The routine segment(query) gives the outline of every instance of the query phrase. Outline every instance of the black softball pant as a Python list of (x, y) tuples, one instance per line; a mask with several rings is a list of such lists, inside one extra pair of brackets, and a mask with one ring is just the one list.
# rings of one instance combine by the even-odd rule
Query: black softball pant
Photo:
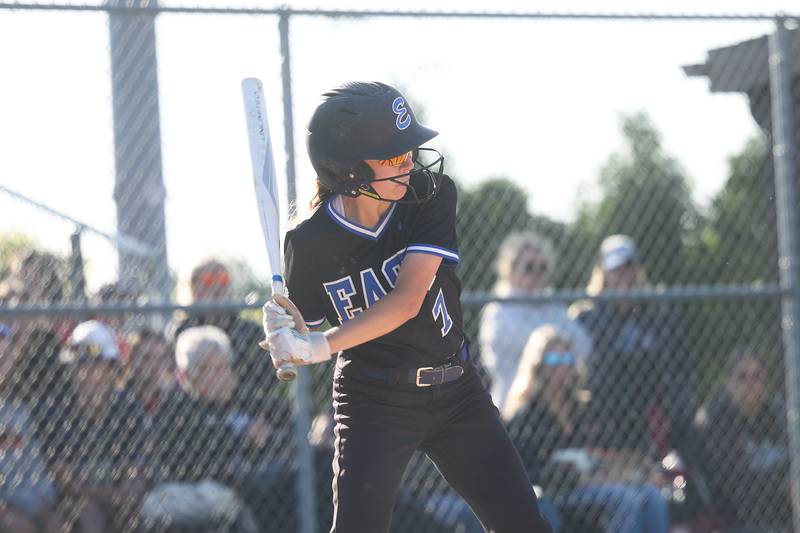
[(415, 449), (425, 452), (453, 488), (465, 499), (486, 529), (494, 533), (553, 533), (540, 512), (537, 500), (520, 458), (501, 421), (497, 410), (474, 369), (468, 369), (460, 379), (443, 385), (421, 388), (412, 385), (394, 386), (359, 375), (353, 368), (337, 369), (334, 381), (334, 393), (336, 449), (333, 466), (333, 489), (334, 511), (332, 533), (385, 533), (389, 531), (394, 504), (405, 469)]

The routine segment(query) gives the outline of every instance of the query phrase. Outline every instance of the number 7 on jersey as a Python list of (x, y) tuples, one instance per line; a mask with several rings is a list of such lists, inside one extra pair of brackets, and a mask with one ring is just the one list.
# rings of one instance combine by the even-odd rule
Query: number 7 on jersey
[(432, 311), (433, 317), (435, 322), (441, 315), (443, 323), (441, 330), (442, 337), (446, 336), (453, 324), (452, 318), (448, 314), (442, 289), (440, 287)]

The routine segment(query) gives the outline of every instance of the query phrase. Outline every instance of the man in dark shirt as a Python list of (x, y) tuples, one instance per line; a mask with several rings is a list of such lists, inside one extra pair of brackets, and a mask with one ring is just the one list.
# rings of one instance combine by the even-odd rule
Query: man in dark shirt
[(40, 430), (45, 459), (54, 475), (64, 504), (68, 508), (65, 516), (75, 518), (83, 533), (112, 531), (135, 522), (141, 498), (146, 488), (147, 481), (154, 473), (156, 465), (151, 462), (152, 442), (149, 437), (148, 426), (143, 410), (122, 387), (124, 368), (114, 334), (102, 323), (91, 321), (79, 324), (69, 338), (66, 349), (61, 353), (61, 362), (68, 366), (72, 393), (61, 403), (52, 403), (44, 414)]
[[(222, 492), (236, 492), (233, 500), (238, 502), (232, 521), (251, 520), (251, 508), (261, 520), (257, 530), (265, 531), (268, 524), (286, 526), (286, 520), (294, 519), (292, 506), (286, 509), (288, 517), (277, 518), (274, 496), (276, 485), (282, 494), (291, 494), (293, 489), (293, 474), (283, 465), (274, 461), (273, 449), (286, 449), (290, 435), (268, 423), (265, 415), (255, 417), (239, 409), (234, 393), (238, 387), (238, 379), (231, 365), (234, 357), (230, 341), (222, 330), (213, 326), (187, 328), (178, 337), (176, 344), (176, 365), (178, 369), (180, 387), (170, 392), (164, 400), (154, 422), (162, 471), (162, 482), (181, 484), (184, 488), (210, 482)], [(216, 517), (207, 516), (204, 523), (213, 523), (220, 527)], [(237, 516), (243, 511), (246, 517)]]
[[(289, 427), (291, 408), (288, 398), (288, 391), (277, 378), (269, 358), (258, 345), (263, 338), (263, 331), (259, 325), (230, 312), (215, 312), (176, 318), (167, 328), (167, 338), (174, 342), (180, 334), (188, 328), (206, 325), (216, 326), (221, 329), (228, 335), (233, 349), (234, 359), (232, 363), (239, 383), (234, 400), (239, 409), (253, 416), (268, 413), (272, 424)], [(205, 303), (229, 301), (231, 297), (232, 276), (226, 265), (217, 259), (211, 259), (203, 262), (194, 268), (191, 274), (190, 284), (193, 303)]]
[[(686, 358), (687, 348), (680, 315), (674, 307), (638, 302), (598, 302), (577, 311), (577, 320), (590, 332), (593, 348), (589, 363), (589, 385), (592, 395), (592, 418), (603, 423), (604, 429), (599, 435), (606, 447), (617, 449), (635, 449), (646, 452), (654, 446), (664, 454), (669, 448), (682, 447), (690, 423), (689, 410), (689, 382), (687, 378)], [(603, 241), (600, 258), (587, 292), (595, 293), (607, 290), (621, 291), (639, 289), (645, 284), (645, 271), (632, 238), (622, 235), (611, 235)]]
[(710, 483), (715, 505), (727, 527), (748, 527), (759, 531), (769, 528), (788, 528), (791, 523), (790, 489), (788, 472), (790, 459), (784, 403), (771, 387), (763, 357), (756, 350), (734, 350), (731, 356), (721, 385), (696, 415), (695, 424), (702, 438), (704, 472)]

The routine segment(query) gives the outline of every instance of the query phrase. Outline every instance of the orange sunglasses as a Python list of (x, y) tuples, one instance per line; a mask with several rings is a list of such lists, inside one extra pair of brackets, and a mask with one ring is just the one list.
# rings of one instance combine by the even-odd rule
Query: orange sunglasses
[(398, 167), (406, 163), (409, 159), (413, 159), (413, 151), (405, 152), (407, 153), (392, 158), (380, 160), (378, 162), (380, 166), (385, 167)]
[(201, 273), (196, 280), (204, 287), (209, 288), (216, 286), (224, 287), (229, 285), (231, 281), (229, 273), (222, 271), (218, 271), (216, 272), (209, 272)]

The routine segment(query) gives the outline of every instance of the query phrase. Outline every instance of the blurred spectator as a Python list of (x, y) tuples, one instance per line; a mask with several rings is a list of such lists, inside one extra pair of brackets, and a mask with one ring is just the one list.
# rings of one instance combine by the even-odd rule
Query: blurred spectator
[(154, 415), (162, 405), (165, 395), (176, 386), (174, 356), (174, 349), (164, 336), (148, 329), (141, 329), (132, 333), (129, 337), (129, 357), (128, 388), (149, 415)]
[[(92, 305), (135, 305), (141, 303), (143, 296), (141, 292), (121, 282), (118, 281), (102, 285), (92, 297)], [(116, 332), (121, 342), (121, 348), (125, 353), (128, 347), (124, 340), (128, 334), (142, 327), (145, 321), (144, 315), (124, 314), (105, 314), (94, 318), (106, 324)]]
[(30, 303), (32, 299), (30, 292), (26, 289), (25, 284), (18, 278), (9, 277), (0, 281), (0, 304), (10, 307), (13, 307)]
[(61, 266), (57, 257), (52, 254), (35, 250), (30, 250), (20, 257), (16, 259), (12, 265), (12, 276), (20, 280), (29, 291), (31, 303), (58, 303), (66, 300)]
[[(552, 453), (554, 445), (565, 447), (573, 441), (582, 444), (586, 435), (579, 434), (585, 414), (588, 396), (583, 388), (586, 376), (585, 361), (574, 354), (570, 335), (553, 325), (543, 325), (533, 331), (526, 345), (502, 412), (504, 419), (513, 421), (522, 434), (543, 429), (533, 420), (551, 419), (554, 424), (546, 424), (551, 438), (542, 441), (537, 452), (542, 460), (547, 460)], [(557, 430), (557, 438), (552, 438)]]
[[(523, 349), (532, 331), (546, 323), (554, 324), (570, 333), (575, 340), (575, 349), (581, 358), (587, 356), (590, 349), (590, 340), (585, 330), (567, 316), (567, 306), (561, 303), (535, 304), (494, 302), (486, 305), (481, 316), (479, 336), (479, 343), (482, 362), (488, 371), (491, 379), (491, 394), (496, 405), (502, 409), (517, 368)], [(511, 234), (501, 245), (496, 266), (497, 272), (496, 295), (503, 297), (524, 297), (550, 290), (549, 275), (555, 268), (556, 256), (549, 241), (531, 232)]]
[[(65, 285), (61, 261), (53, 254), (36, 250), (30, 250), (12, 260), (11, 273), (12, 283), (17, 284), (17, 304), (36, 305), (61, 304), (66, 301)], [(75, 324), (72, 319), (65, 317), (44, 316), (26, 320), (26, 325), (42, 329), (46, 328), (52, 330), (62, 344), (66, 340)]]
[(584, 525), (579, 518), (593, 525), (602, 524), (602, 530), (610, 532), (666, 532), (668, 528), (668, 506), (658, 489), (650, 480), (651, 475), (655, 476), (657, 464), (645, 458), (604, 448), (603, 443), (595, 439), (597, 425), (587, 405), (587, 396), (582, 388), (585, 375), (582, 359), (575, 354), (569, 334), (549, 324), (535, 330), (526, 346), (502, 414), (508, 422), (509, 433), (517, 446), (532, 481), (544, 487), (543, 500), (552, 502), (565, 520), (565, 531), (571, 531)]
[[(680, 317), (674, 307), (638, 302), (613, 301), (578, 304), (571, 310), (591, 334), (593, 348), (589, 363), (589, 383), (595, 415), (605, 423), (614, 448), (636, 449), (642, 452), (651, 452), (654, 444), (661, 455), (673, 447), (680, 448), (690, 426), (687, 351)], [(624, 291), (643, 287), (646, 283), (646, 274), (633, 239), (623, 235), (612, 235), (603, 240), (598, 264), (594, 268), (587, 292), (594, 295), (609, 290)]]
[(26, 403), (32, 416), (38, 420), (43, 416), (48, 406), (61, 401), (69, 394), (69, 377), (58, 360), (60, 347), (53, 333), (48, 330), (36, 329), (30, 330), (21, 335), (19, 331), (11, 328), (12, 338), (9, 342), (8, 350), (15, 366), (13, 380), (8, 386), (15, 400)]
[[(281, 490), (292, 492), (292, 475), (284, 467), (268, 465), (265, 460), (267, 450), (284, 442), (284, 437), (271, 428), (264, 416), (256, 418), (239, 411), (234, 401), (238, 381), (232, 367), (234, 356), (230, 341), (225, 332), (213, 325), (187, 328), (177, 338), (175, 355), (180, 387), (169, 393), (155, 419), (155, 424), (166, 482), (149, 494), (145, 508), (145, 518), (156, 523), (167, 520), (184, 527), (230, 527), (237, 531), (249, 531), (256, 527), (251, 509), (271, 511), (274, 520), (276, 508), (274, 498), (270, 503), (267, 493), (277, 484), (281, 484)], [(201, 502), (207, 492), (217, 494), (226, 505), (191, 514), (181, 508), (202, 508)], [(264, 531), (268, 524), (261, 522), (258, 531)]]
[[(68, 389), (68, 380), (59, 362), (60, 343), (56, 334), (44, 323), (36, 318), (20, 317), (0, 324), (0, 328), (10, 337), (8, 348), (13, 354), (12, 358), (15, 362), (15, 378), (11, 386), (13, 390), (12, 396), (19, 401), (26, 402), (31, 415), (38, 420), (42, 410), (46, 405), (58, 402)], [(10, 278), (0, 282), (0, 305), (13, 307), (27, 302), (28, 296), (22, 283), (18, 279)]]
[(703, 441), (705, 456), (705, 472), (709, 480), (716, 508), (727, 527), (738, 527), (752, 532), (775, 528), (791, 529), (788, 438), (785, 432), (786, 424), (785, 406), (770, 384), (767, 373), (765, 355), (756, 349), (735, 349), (730, 355), (720, 385), (696, 415), (695, 420)]
[(8, 325), (0, 323), (0, 531), (28, 532), (61, 530), (61, 521), (56, 510), (56, 488), (44, 460), (39, 443), (35, 435), (35, 424), (31, 418), (28, 403), (18, 397), (20, 375), (18, 371), (18, 357), (20, 353), (12, 344), (11, 329)]
[[(216, 326), (224, 331), (228, 336), (232, 345), (234, 357), (232, 364), (239, 382), (234, 400), (240, 409), (253, 416), (269, 411), (272, 423), (288, 423), (291, 410), (284, 387), (281, 387), (269, 357), (259, 346), (264, 334), (259, 324), (240, 318), (236, 312), (210, 312), (176, 319), (167, 327), (167, 338), (174, 341), (180, 333), (189, 328), (206, 325)], [(200, 264), (192, 271), (191, 280), (192, 303), (210, 303), (229, 300), (232, 279), (229, 269), (219, 260), (211, 259)]]
[(82, 533), (113, 531), (130, 526), (134, 521), (146, 483), (156, 466), (144, 463), (151, 460), (151, 445), (144, 413), (132, 397), (121, 387), (125, 372), (113, 332), (100, 322), (88, 321), (77, 325), (61, 355), (61, 361), (69, 368), (73, 394), (64, 402), (50, 405), (43, 422), (42, 437), (46, 458), (55, 476), (65, 510), (64, 516), (73, 521)]

